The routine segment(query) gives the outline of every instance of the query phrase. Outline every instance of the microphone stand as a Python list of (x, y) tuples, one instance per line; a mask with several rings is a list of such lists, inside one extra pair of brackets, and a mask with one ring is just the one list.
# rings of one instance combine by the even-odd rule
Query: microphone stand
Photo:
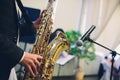
[(120, 54), (115, 51), (112, 50), (96, 42), (91, 39), (90, 38), (89, 36), (91, 35), (89, 35), (84, 39), (92, 43), (94, 43), (110, 51), (111, 51), (112, 56), (112, 60), (111, 63), (112, 61), (111, 67), (110, 80), (112, 80), (112, 75), (114, 62), (114, 59), (117, 53), (119, 56)]

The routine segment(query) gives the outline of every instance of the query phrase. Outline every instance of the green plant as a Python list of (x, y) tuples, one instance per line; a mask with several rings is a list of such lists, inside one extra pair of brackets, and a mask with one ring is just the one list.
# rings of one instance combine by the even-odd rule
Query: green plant
[(95, 58), (95, 49), (94, 44), (87, 41), (85, 41), (81, 47), (77, 47), (76, 44), (76, 43), (81, 36), (82, 36), (80, 32), (73, 30), (69, 31), (66, 31), (65, 34), (67, 37), (69, 41), (71, 46), (71, 50), (70, 50), (69, 54), (74, 55), (75, 55), (79, 58), (86, 58), (90, 60), (94, 60)]

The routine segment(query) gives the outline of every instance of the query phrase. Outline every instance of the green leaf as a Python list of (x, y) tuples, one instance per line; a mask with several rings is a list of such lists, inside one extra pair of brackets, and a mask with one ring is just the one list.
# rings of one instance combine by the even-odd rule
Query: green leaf
[[(69, 41), (71, 46), (71, 50), (70, 50), (69, 54), (77, 56), (79, 58), (87, 58), (89, 60), (94, 60), (96, 56), (95, 53), (95, 49), (94, 44), (87, 41), (84, 42), (82, 47), (80, 48), (79, 48), (76, 46), (75, 45), (79, 38), (82, 36), (80, 32), (73, 30), (69, 31), (66, 31), (65, 34)], [(74, 47), (73, 48), (73, 46), (74, 46)]]

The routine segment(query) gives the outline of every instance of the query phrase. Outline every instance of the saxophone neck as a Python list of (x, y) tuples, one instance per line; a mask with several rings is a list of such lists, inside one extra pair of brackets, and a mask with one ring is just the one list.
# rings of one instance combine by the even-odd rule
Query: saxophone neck
[(47, 9), (51, 7), (53, 8), (54, 4), (54, 0), (49, 0), (48, 4), (47, 5)]
[(47, 10), (50, 12), (52, 12), (52, 15), (51, 17), (54, 21), (55, 15), (57, 4), (57, 0), (49, 0), (48, 4), (47, 5)]

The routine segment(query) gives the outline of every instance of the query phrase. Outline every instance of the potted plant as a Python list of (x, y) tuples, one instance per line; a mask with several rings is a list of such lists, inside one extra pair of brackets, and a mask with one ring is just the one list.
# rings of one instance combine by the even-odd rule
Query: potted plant
[(76, 43), (81, 36), (82, 36), (80, 32), (78, 31), (73, 30), (69, 31), (66, 31), (65, 34), (67, 37), (69, 41), (71, 46), (71, 50), (70, 50), (69, 54), (74, 55), (79, 58), (85, 58), (90, 60), (94, 60), (95, 58), (95, 49), (94, 44), (87, 41), (85, 41), (81, 47), (76, 46)]
[[(71, 46), (71, 50), (70, 50), (69, 54), (74, 55), (77, 57), (77, 61), (78, 61), (77, 63), (79, 63), (80, 58), (81, 59), (86, 58), (87, 59), (86, 62), (88, 64), (87, 60), (90, 60), (91, 61), (95, 59), (96, 57), (95, 53), (95, 49), (94, 44), (87, 41), (85, 41), (81, 47), (76, 46), (76, 43), (78, 40), (82, 35), (79, 31), (72, 30), (70, 31), (66, 31), (65, 34), (69, 41)], [(81, 75), (79, 77), (81, 76), (83, 79), (83, 71), (82, 74), (80, 68), (79, 64), (77, 66), (77, 71), (76, 78), (77, 76), (76, 80), (82, 80), (80, 79), (82, 78), (78, 78), (79, 73)]]

